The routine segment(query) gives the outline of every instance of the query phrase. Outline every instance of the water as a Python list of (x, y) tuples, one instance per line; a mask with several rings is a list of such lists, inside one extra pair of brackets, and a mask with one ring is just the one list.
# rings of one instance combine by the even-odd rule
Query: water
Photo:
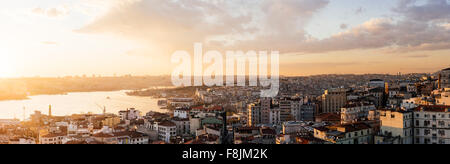
[(149, 111), (164, 112), (162, 113), (169, 112), (164, 109), (160, 109), (157, 104), (158, 99), (154, 99), (149, 97), (141, 97), (129, 96), (124, 93), (127, 91), (116, 91), (112, 92), (82, 92), (70, 93), (66, 95), (48, 95), (30, 96), (30, 99), (24, 100), (0, 101), (0, 118), (5, 119), (9, 119), (14, 118), (23, 119), (24, 112), (23, 108), (25, 107), (25, 114), (26, 118), (35, 111), (40, 111), (44, 114), (48, 114), (49, 105), (52, 105), (52, 115), (57, 116), (85, 113), (91, 112), (92, 113), (103, 113), (103, 107), (106, 107), (106, 112), (116, 114), (121, 110), (125, 110), (128, 108), (135, 108), (144, 114)]

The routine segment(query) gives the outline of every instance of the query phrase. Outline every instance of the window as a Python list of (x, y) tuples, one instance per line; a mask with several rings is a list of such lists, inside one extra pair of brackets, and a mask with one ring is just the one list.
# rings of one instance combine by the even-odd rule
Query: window
[(430, 125), (430, 121), (424, 121), (424, 126), (429, 126)]
[(416, 126), (419, 126), (420, 125), (419, 120), (416, 120)]

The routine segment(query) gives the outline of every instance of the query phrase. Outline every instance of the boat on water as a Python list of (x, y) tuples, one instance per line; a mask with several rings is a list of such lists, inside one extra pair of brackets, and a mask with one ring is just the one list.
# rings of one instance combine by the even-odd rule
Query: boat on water
[(162, 109), (167, 109), (168, 102), (166, 101), (168, 100), (158, 100), (157, 105)]

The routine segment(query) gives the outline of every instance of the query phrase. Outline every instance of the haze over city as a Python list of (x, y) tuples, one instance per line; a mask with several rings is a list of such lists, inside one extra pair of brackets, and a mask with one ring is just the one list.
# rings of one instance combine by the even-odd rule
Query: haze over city
[(177, 50), (191, 51), (194, 43), (199, 42), (204, 44), (205, 49), (222, 51), (229, 50), (276, 50), (280, 51), (280, 74), (289, 76), (324, 74), (404, 73), (419, 72), (431, 73), (449, 67), (450, 31), (450, 4), (448, 0), (278, 0), (216, 0), (212, 1), (198, 0), (187, 1), (173, 0), (121, 0), (75, 0), (19, 0), (3, 2), (0, 8), (0, 18), (2, 22), (0, 28), (0, 77), (22, 77), (43, 76), (50, 77), (87, 74), (116, 75), (130, 74), (137, 75), (169, 75), (175, 65), (170, 63), (170, 55)]

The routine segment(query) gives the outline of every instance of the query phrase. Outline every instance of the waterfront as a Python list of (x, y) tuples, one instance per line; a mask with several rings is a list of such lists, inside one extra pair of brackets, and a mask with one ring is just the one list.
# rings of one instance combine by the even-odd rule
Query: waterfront
[(48, 114), (49, 105), (52, 105), (52, 115), (60, 116), (81, 113), (86, 113), (90, 112), (95, 113), (103, 113), (103, 107), (106, 107), (106, 112), (117, 114), (118, 111), (127, 109), (128, 108), (135, 108), (143, 112), (143, 114), (150, 111), (165, 112), (168, 110), (160, 109), (157, 104), (158, 99), (154, 99), (150, 97), (138, 97), (125, 95), (127, 91), (114, 91), (112, 92), (79, 92), (69, 93), (65, 95), (47, 95), (31, 96), (26, 100), (22, 100), (0, 101), (0, 119), (5, 119), (14, 118), (23, 119), (24, 112), (23, 108), (25, 107), (25, 115), (27, 118), (35, 111), (40, 111), (44, 114)]

